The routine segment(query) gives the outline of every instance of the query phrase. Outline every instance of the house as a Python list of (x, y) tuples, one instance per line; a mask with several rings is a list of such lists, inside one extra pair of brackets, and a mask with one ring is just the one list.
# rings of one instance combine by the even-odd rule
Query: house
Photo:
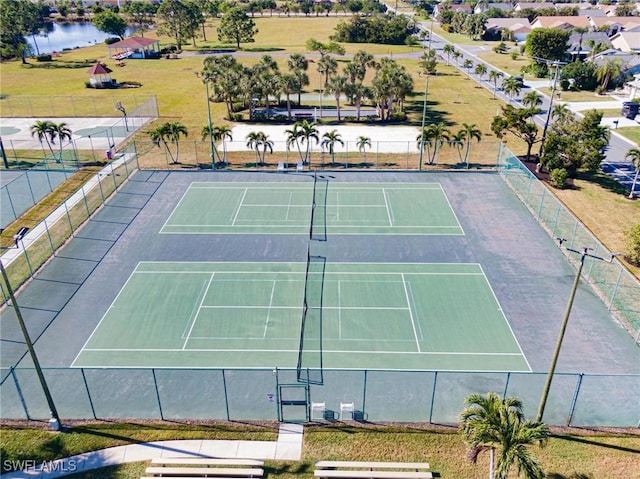
[(160, 41), (156, 39), (137, 37), (131, 37), (121, 41), (107, 45), (108, 53), (109, 57), (118, 60), (122, 60), (126, 58), (137, 59), (160, 58)]
[(625, 77), (635, 75), (640, 73), (640, 55), (631, 53), (626, 53), (619, 50), (610, 49), (596, 55), (592, 60), (595, 65), (600, 66), (613, 59), (619, 63), (623, 71), (620, 77)]
[(582, 34), (573, 32), (568, 40), (569, 47), (567, 51), (571, 56), (572, 60), (577, 56), (583, 59), (587, 58), (592, 53), (592, 46), (598, 44), (603, 45), (601, 44), (607, 45), (607, 48), (611, 48), (611, 42), (608, 36), (605, 32), (589, 32)]
[(568, 31), (578, 27), (591, 29), (592, 27), (589, 18), (581, 16), (538, 16), (531, 24), (531, 29), (540, 28), (557, 28)]
[(579, 16), (585, 16), (590, 18), (597, 17), (606, 17), (606, 16), (605, 12), (599, 9), (593, 8), (585, 8), (579, 10), (578, 13)]
[(473, 13), (478, 14), (483, 13), (491, 9), (497, 9), (507, 13), (512, 12), (514, 7), (511, 3), (494, 3), (483, 1), (479, 1), (473, 10)]
[(491, 38), (500, 38), (504, 40), (508, 39), (519, 42), (524, 41), (531, 30), (531, 25), (527, 18), (488, 18), (485, 27), (485, 35)]
[(438, 20), (443, 11), (448, 10), (455, 12), (461, 11), (465, 11), (467, 13), (471, 14), (472, 10), (471, 6), (467, 4), (455, 4), (445, 5), (439, 2), (434, 8), (433, 13), (434, 19)]
[(623, 52), (628, 53), (633, 53), (640, 54), (640, 31), (636, 31), (630, 32), (623, 31), (616, 34), (612, 36), (610, 40), (613, 47)]
[(619, 32), (625, 30), (633, 29), (640, 24), (640, 17), (604, 17), (594, 17), (590, 19), (594, 30), (602, 31), (606, 31), (609, 36), (613, 36)]
[(547, 8), (554, 8), (555, 4), (551, 2), (519, 2), (514, 6), (514, 11), (518, 12), (527, 9), (531, 9), (535, 10)]

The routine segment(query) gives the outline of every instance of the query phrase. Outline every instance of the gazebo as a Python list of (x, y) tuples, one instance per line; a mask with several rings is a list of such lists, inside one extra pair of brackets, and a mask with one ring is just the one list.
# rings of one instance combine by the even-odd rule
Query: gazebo
[(112, 70), (108, 68), (105, 64), (98, 62), (86, 72), (91, 76), (89, 83), (94, 87), (99, 88), (105, 86), (111, 87), (115, 82), (115, 80), (111, 78), (111, 74)]
[(156, 39), (137, 37), (131, 37), (121, 41), (107, 45), (108, 53), (109, 57), (118, 60), (122, 60), (126, 58), (135, 59), (158, 58), (161, 56), (160, 49), (160, 41)]

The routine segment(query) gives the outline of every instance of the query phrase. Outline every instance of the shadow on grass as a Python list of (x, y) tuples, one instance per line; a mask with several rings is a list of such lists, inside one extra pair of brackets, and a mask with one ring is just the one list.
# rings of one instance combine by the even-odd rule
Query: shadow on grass
[(249, 48), (243, 48), (239, 51), (246, 52), (270, 52), (281, 51), (285, 50), (285, 48), (277, 47), (251, 47)]
[(627, 452), (631, 453), (640, 454), (640, 449), (621, 446), (609, 444), (606, 444), (583, 437), (566, 435), (560, 436), (555, 436), (555, 439), (571, 442), (575, 442), (591, 446), (600, 447), (607, 449), (610, 449), (623, 452)]
[(591, 183), (596, 184), (602, 188), (617, 194), (626, 196), (629, 192), (628, 189), (606, 174), (600, 171), (596, 172), (580, 172), (576, 175), (576, 179), (583, 180)]

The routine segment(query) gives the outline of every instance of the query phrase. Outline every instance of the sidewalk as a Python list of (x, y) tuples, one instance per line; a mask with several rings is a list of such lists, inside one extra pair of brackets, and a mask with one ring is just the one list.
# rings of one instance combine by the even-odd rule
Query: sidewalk
[(27, 478), (32, 479), (53, 479), (71, 474), (124, 463), (145, 461), (158, 457), (197, 457), (220, 458), (239, 458), (273, 460), (300, 461), (302, 453), (303, 425), (282, 423), (280, 427), (277, 441), (190, 440), (178, 440), (153, 442), (114, 447), (78, 455), (38, 465), (25, 470), (2, 475), (3, 479)]

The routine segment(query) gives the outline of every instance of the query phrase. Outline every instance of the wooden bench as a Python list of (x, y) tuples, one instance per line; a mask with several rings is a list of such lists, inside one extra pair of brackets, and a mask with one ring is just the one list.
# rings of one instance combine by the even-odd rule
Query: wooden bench
[(153, 458), (151, 464), (155, 466), (158, 465), (181, 465), (204, 466), (245, 466), (262, 467), (265, 462), (261, 460), (249, 459), (221, 458), (202, 458), (180, 457), (170, 457), (166, 458)]
[(373, 462), (333, 461), (318, 461), (315, 466), (314, 476), (319, 478), (336, 479), (432, 479), (432, 473), (428, 471), (430, 467), (428, 463)]
[(226, 478), (230, 477), (235, 478), (261, 478), (263, 475), (263, 468), (220, 467), (178, 467), (156, 466), (146, 467), (145, 476), (150, 477), (201, 477), (212, 477), (221, 476)]

